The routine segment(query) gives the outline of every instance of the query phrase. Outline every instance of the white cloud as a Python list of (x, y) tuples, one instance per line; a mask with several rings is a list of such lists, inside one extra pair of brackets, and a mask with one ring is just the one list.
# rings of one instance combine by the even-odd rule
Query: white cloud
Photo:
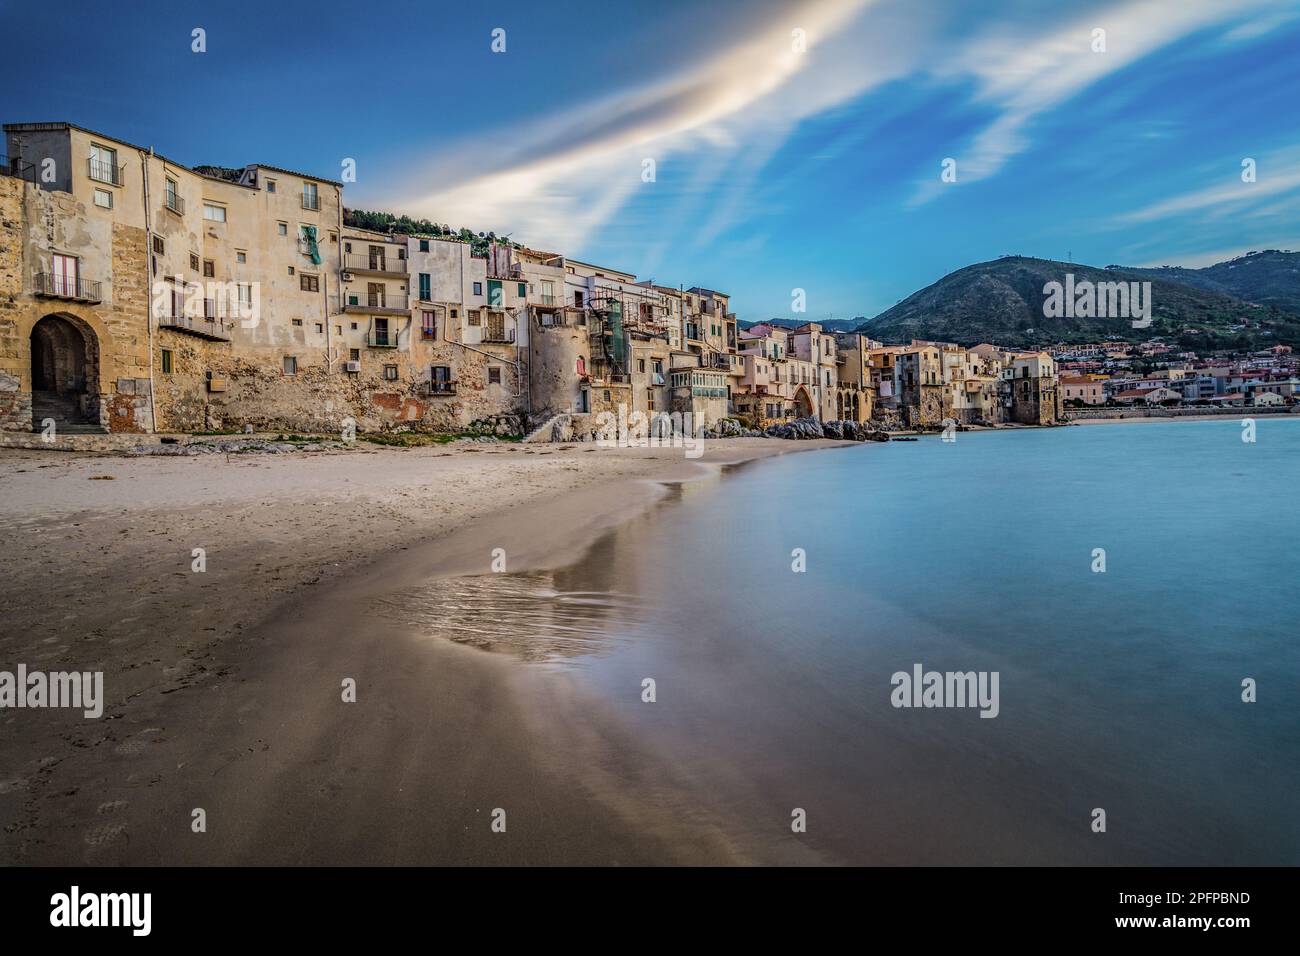
[(1123, 222), (1148, 222), (1172, 217), (1190, 212), (1205, 211), (1223, 212), (1300, 189), (1300, 149), (1290, 149), (1258, 158), (1255, 182), (1247, 183), (1241, 180), (1242, 168), (1236, 163), (1225, 163), (1226, 169), (1215, 185), (1181, 194), (1143, 207), (1119, 218)]
[[(453, 152), (437, 158), (421, 177), (428, 182), (453, 184), (383, 199), (389, 205), (447, 222), (486, 223), (547, 248), (579, 248), (587, 235), (608, 222), (642, 184), (642, 160), (651, 157), (661, 166), (668, 157), (681, 152), (732, 154), (744, 152), (762, 130), (782, 139), (798, 118), (824, 109), (859, 90), (870, 70), (848, 69), (837, 83), (833, 77), (795, 101), (776, 96), (817, 62), (821, 41), (833, 38), (869, 4), (870, 0), (818, 0), (785, 11), (779, 19), (711, 56), (693, 71), (636, 91), (602, 99), (583, 108), (567, 110), (509, 134), (509, 153), (478, 145), (471, 155)], [(792, 48), (792, 29), (806, 30), (808, 51), (797, 54)], [(503, 156), (496, 168), (469, 172), (493, 156)]]
[[(1039, 37), (1026, 36), (1021, 28), (986, 34), (964, 43), (934, 72), (950, 79), (970, 77), (978, 84), (977, 102), (992, 104), (1002, 112), (961, 151), (953, 153), (958, 162), (958, 183), (969, 183), (997, 174), (1009, 159), (1031, 145), (1026, 129), (1034, 118), (1076, 96), (1087, 87), (1194, 32), (1217, 23), (1233, 21), (1265, 8), (1284, 6), (1287, 0), (1182, 0), (1174, 5), (1162, 0), (1134, 0), (1077, 17), (1063, 27)], [(944, 189), (936, 176), (922, 181), (913, 199), (913, 206), (936, 198)], [(1105, 52), (1093, 51), (1093, 29), (1105, 29)], [(1282, 25), (1280, 19), (1267, 28)]]

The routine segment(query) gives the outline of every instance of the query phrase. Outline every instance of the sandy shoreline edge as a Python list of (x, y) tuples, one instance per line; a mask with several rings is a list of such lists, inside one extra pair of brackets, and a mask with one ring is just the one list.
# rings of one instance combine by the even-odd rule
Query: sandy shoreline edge
[[(368, 453), (212, 464), (27, 453), (0, 457), (0, 470), (15, 492), (0, 508), (20, 528), (20, 544), (4, 561), (6, 576), (4, 658), (34, 666), (104, 669), (110, 721), (75, 721), (58, 712), (27, 712), (0, 782), (3, 857), (13, 863), (735, 862), (738, 858), (717, 834), (682, 842), (678, 818), (632, 824), (612, 789), (603, 793), (562, 754), (531, 745), (548, 733), (538, 686), (517, 662), (415, 635), (395, 640), (392, 621), (346, 622), (349, 609), (444, 574), (486, 571), (491, 547), (505, 547), (509, 571), (555, 566), (580, 555), (603, 530), (659, 501), (667, 483), (718, 475), (724, 466), (852, 443), (719, 440), (699, 464), (662, 451), (566, 449)], [(359, 484), (421, 472), (426, 483), (405, 493), (418, 504), (438, 492), (442, 521), (414, 520), (384, 508)], [(487, 841), (486, 805), (524, 779), (537, 784), (509, 841)], [(190, 833), (190, 813), (197, 806), (226, 823), (222, 842)], [(416, 799), (437, 806), (442, 826), (401, 826)], [(193, 574), (185, 538), (207, 542), (208, 572)], [(342, 705), (337, 690), (343, 675), (358, 681), (358, 704)], [(457, 478), (479, 481), (476, 501), (459, 500)], [(270, 487), (288, 480), (307, 500), (290, 502)], [(341, 541), (368, 528), (376, 532), (370, 547)], [(420, 736), (412, 740), (412, 714), (428, 714)], [(565, 817), (579, 779), (585, 798)], [(49, 575), (86, 587), (49, 588)], [(19, 729), (13, 712), (0, 717), (11, 731)], [(551, 708), (563, 697), (550, 682)]]

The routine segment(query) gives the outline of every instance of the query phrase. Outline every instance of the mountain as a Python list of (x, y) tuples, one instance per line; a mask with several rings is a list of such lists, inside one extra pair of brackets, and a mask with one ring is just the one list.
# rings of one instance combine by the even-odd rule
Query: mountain
[(1156, 268), (1112, 267), (1147, 276), (1181, 283), (1210, 291), (1222, 293), (1265, 306), (1274, 306), (1283, 311), (1300, 315), (1300, 252), (1267, 250), (1256, 252), (1200, 269), (1168, 266)]
[[(1011, 347), (1030, 347), (1062, 342), (1083, 342), (1104, 339), (1144, 340), (1156, 336), (1166, 336), (1191, 349), (1246, 348), (1262, 344), (1300, 343), (1300, 318), (1275, 306), (1261, 306), (1220, 291), (1202, 288), (1166, 277), (1165, 270), (1133, 270), (1117, 267), (1101, 268), (1052, 260), (1010, 256), (961, 268), (859, 326), (859, 331), (886, 342), (907, 342), (914, 338), (955, 342), (967, 345), (988, 341)], [(1076, 283), (1151, 282), (1151, 327), (1134, 329), (1129, 318), (1045, 316), (1046, 283), (1066, 283), (1066, 274), (1072, 274)]]
[(857, 330), (866, 319), (861, 316), (851, 319), (832, 319), (828, 320), (814, 319), (793, 319), (777, 318), (765, 320), (761, 322), (738, 320), (738, 327), (744, 331), (758, 324), (765, 324), (787, 329), (793, 329), (812, 321), (820, 325), (824, 331), (837, 332), (848, 332)]

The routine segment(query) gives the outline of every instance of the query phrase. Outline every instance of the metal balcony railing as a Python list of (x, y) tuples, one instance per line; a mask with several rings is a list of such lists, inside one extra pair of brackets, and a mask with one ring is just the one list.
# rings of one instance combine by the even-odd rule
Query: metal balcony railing
[(93, 159), (88, 159), (88, 166), (89, 177), (95, 181), (120, 186), (123, 182), (123, 166), (112, 163)]
[(159, 318), (159, 328), (190, 333), (206, 339), (217, 341), (230, 341), (234, 322), (218, 317), (207, 315), (201, 317), (178, 314), (170, 314)]
[(443, 381), (431, 381), (427, 386), (429, 394), (434, 395), (452, 395), (456, 394), (456, 381), (445, 380)]
[(367, 346), (371, 348), (398, 348), (397, 333), (393, 331), (373, 331), (368, 333), (366, 338)]
[(185, 202), (183, 198), (173, 193), (165, 194), (165, 204), (168, 209), (183, 216), (185, 212)]
[(353, 311), (382, 310), (397, 312), (408, 310), (408, 296), (403, 293), (348, 293), (345, 297), (344, 311)]
[(504, 329), (488, 327), (484, 329), (481, 340), (482, 343), (515, 343), (515, 329)]
[(102, 301), (101, 290), (101, 282), (49, 273), (38, 273), (35, 278), (35, 295), (98, 303)]
[(350, 253), (345, 253), (344, 258), (344, 269), (348, 271), (359, 271), (382, 272), (405, 274), (407, 270), (407, 260), (398, 258), (394, 256)]
[(0, 175), (4, 175), (25, 180), (34, 184), (37, 183), (36, 166), (32, 163), (27, 163), (17, 158), (11, 158), (0, 154)]

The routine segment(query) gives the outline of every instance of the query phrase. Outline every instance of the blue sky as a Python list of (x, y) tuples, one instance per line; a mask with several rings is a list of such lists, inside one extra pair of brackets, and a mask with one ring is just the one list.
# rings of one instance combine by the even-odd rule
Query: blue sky
[[(1105, 263), (1206, 265), (1251, 249), (1300, 247), (1300, 6), (1292, 0), (1119, 0), (1115, 2), (868, 0), (612, 3), (281, 2), (262, 9), (184, 1), (65, 5), (57, 25), (42, 5), (0, 3), (1, 116), (6, 121), (66, 120), (148, 146), (189, 165), (262, 162), (338, 178), (344, 159), (356, 160), (357, 178), (344, 192), (348, 206), (409, 213), (497, 234), (669, 283), (729, 290), (741, 319), (791, 315), (791, 289), (805, 289), (808, 318), (870, 316), (960, 266), (1010, 253)], [(206, 53), (191, 52), (193, 29), (206, 30)], [(1242, 183), (1241, 162), (1256, 160), (1256, 182)], [(946, 158), (956, 160), (956, 182), (939, 178)], [(505, 30), (505, 53), (490, 49), (496, 28)], [(1093, 50), (1097, 29), (1105, 30), (1105, 51)], [(645, 160), (654, 160), (654, 181), (644, 182)]]

